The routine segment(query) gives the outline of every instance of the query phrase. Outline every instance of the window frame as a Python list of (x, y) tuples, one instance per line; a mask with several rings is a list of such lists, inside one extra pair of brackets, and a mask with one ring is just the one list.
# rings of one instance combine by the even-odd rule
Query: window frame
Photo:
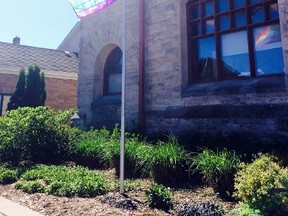
[[(244, 7), (236, 8), (232, 8), (232, 2), (236, 0), (227, 0), (229, 3), (228, 10), (220, 12), (218, 5), (218, 0), (189, 0), (186, 5), (187, 36), (188, 44), (188, 80), (189, 84), (198, 83), (216, 82), (229, 79), (223, 77), (222, 69), (223, 67), (223, 63), (221, 63), (222, 56), (221, 43), (221, 36), (226, 34), (238, 32), (242, 31), (246, 31), (248, 46), (248, 53), (250, 65), (250, 76), (240, 76), (230, 79), (246, 79), (258, 77), (256, 74), (255, 64), (256, 66), (255, 57), (254, 42), (253, 33), (253, 29), (260, 27), (277, 24), (278, 26), (280, 23), (279, 18), (270, 18), (270, 5), (276, 4), (279, 7), (277, 0), (262, 0), (258, 3), (250, 4), (250, 0), (244, 0)], [(200, 39), (207, 38), (210, 37), (214, 37), (216, 53), (215, 57), (216, 59), (216, 79), (202, 80), (197, 80), (199, 72), (197, 64), (195, 62), (199, 56), (198, 44)], [(253, 24), (250, 11), (254, 8), (260, 7), (261, 6), (263, 7), (264, 15), (264, 21)], [(235, 13), (241, 11), (245, 13), (246, 21), (245, 25), (238, 27), (235, 26)], [(205, 21), (214, 19), (215, 27), (214, 25), (215, 31), (211, 33), (205, 33)], [(229, 28), (225, 30), (220, 30), (220, 17), (224, 16), (229, 16)], [(208, 16), (204, 16), (205, 10), (205, 4), (211, 2), (213, 5), (213, 14)], [(198, 9), (196, 17), (190, 12)], [(195, 26), (200, 25), (195, 34), (195, 27), (193, 30), (193, 24)], [(276, 75), (274, 74), (268, 74), (267, 76)]]

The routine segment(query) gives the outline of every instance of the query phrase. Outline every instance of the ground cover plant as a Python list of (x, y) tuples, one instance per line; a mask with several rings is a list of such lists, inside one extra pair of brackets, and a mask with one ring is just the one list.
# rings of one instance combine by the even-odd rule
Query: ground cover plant
[(200, 172), (203, 176), (204, 180), (213, 188), (216, 193), (219, 193), (220, 196), (224, 198), (231, 198), (234, 191), (234, 176), (238, 170), (240, 165), (240, 159), (234, 151), (225, 150), (227, 149), (214, 151), (209, 149), (204, 149), (203, 151), (196, 155), (192, 159), (192, 163), (190, 169), (190, 173)]
[(72, 168), (63, 166), (55, 166), (39, 165), (23, 173), (21, 181), (16, 183), (16, 188), (21, 189), (25, 191), (30, 193), (41, 192), (46, 192), (58, 196), (67, 196), (92, 197), (103, 194), (107, 193), (109, 189), (109, 185), (106, 183), (104, 175), (99, 173), (90, 171), (86, 168), (78, 166)]
[(4, 166), (0, 166), (0, 184), (10, 184), (16, 182), (18, 179), (17, 171), (16, 171), (12, 169), (10, 169)]
[(173, 206), (172, 199), (172, 193), (171, 189), (164, 186), (164, 185), (159, 184), (156, 184), (152, 185), (151, 189), (145, 192), (146, 197), (146, 201), (149, 205), (149, 206), (153, 208), (157, 208), (162, 209), (166, 211), (170, 210)]

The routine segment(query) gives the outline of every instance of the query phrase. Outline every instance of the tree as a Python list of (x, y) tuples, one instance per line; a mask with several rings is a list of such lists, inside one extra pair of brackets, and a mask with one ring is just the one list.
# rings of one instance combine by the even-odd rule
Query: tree
[(13, 93), (7, 106), (7, 110), (11, 110), (16, 109), (19, 107), (21, 107), (25, 106), (25, 95), (26, 81), (26, 77), (25, 70), (23, 69), (21, 69), (19, 73), (18, 83), (17, 81), (17, 83), (15, 92)]
[(24, 68), (20, 70), (18, 81), (16, 87), (16, 89), (12, 96), (11, 95), (10, 101), (8, 104), (7, 110), (11, 110), (16, 109), (19, 107), (25, 107), (23, 106), (34, 107), (43, 106), (45, 103), (46, 98), (45, 81), (44, 73), (42, 72), (38, 66), (30, 66), (28, 70), (28, 74), (26, 75)]
[(45, 102), (46, 98), (45, 83), (44, 73), (41, 73), (40, 75), (40, 68), (37, 66), (30, 66), (28, 70), (27, 78), (26, 89), (25, 94), (26, 92), (25, 98), (26, 106), (32, 107), (43, 106)]

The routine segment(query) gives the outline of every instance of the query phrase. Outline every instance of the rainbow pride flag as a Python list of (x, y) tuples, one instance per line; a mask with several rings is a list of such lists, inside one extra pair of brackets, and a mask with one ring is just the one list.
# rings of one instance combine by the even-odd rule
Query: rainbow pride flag
[(81, 18), (101, 10), (107, 7), (117, 0), (69, 0), (69, 1), (75, 12), (78, 17)]

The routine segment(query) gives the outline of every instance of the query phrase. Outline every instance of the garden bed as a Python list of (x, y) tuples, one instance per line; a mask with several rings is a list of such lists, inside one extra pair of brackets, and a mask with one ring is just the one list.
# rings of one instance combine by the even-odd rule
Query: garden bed
[[(127, 197), (122, 196), (118, 191), (112, 191), (105, 195), (94, 197), (96, 198), (63, 197), (59, 197), (42, 193), (28, 194), (14, 188), (15, 184), (5, 185), (0, 185), (0, 195), (8, 199), (30, 208), (44, 215), (54, 216), (67, 215), (86, 215), (140, 215), (175, 215), (182, 202), (199, 202), (212, 201), (223, 208), (226, 213), (233, 209), (236, 203), (231, 202), (226, 202), (220, 199), (214, 194), (212, 189), (208, 187), (199, 187), (187, 189), (177, 189), (173, 190), (173, 202), (174, 208), (168, 212), (148, 207), (144, 200), (145, 198), (145, 191), (154, 183), (149, 179), (141, 179), (137, 189), (134, 189), (126, 193)], [(115, 202), (109, 202), (112, 198), (117, 201), (129, 198), (136, 202), (137, 210), (126, 209), (120, 206), (116, 207)], [(107, 170), (102, 172), (109, 176), (109, 181), (114, 181), (115, 177), (114, 170)]]

